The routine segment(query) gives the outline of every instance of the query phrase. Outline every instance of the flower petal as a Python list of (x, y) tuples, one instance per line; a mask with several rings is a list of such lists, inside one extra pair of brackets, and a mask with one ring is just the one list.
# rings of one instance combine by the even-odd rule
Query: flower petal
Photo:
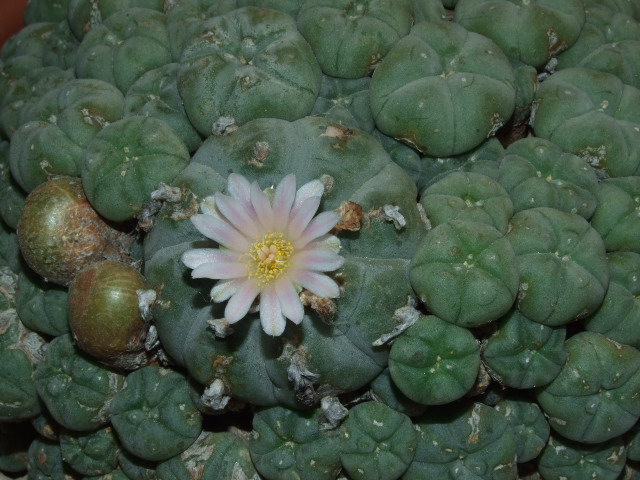
[(245, 279), (243, 278), (241, 279), (231, 279), (219, 280), (210, 291), (210, 295), (212, 300), (217, 303), (220, 303), (227, 300), (236, 293), (240, 286), (244, 283)]
[(191, 274), (192, 278), (228, 279), (239, 278), (246, 278), (248, 273), (245, 264), (240, 262), (212, 262), (210, 263), (204, 263), (193, 269)]
[(221, 245), (231, 250), (238, 252), (245, 252), (249, 250), (251, 245), (248, 239), (226, 221), (211, 215), (201, 214), (196, 214), (191, 217), (192, 224), (205, 236), (217, 242)]
[(274, 288), (279, 300), (282, 313), (285, 317), (297, 324), (301, 322), (304, 316), (304, 308), (297, 291), (294, 286), (288, 278), (280, 278), (274, 283)]
[(261, 294), (260, 299), (260, 318), (263, 329), (268, 335), (277, 336), (282, 334), (286, 326), (286, 321), (282, 313), (279, 299), (273, 287), (265, 289)]
[(237, 256), (227, 251), (214, 248), (196, 248), (184, 252), (181, 258), (182, 263), (189, 268), (193, 269), (205, 263), (224, 262), (237, 261)]
[(226, 217), (227, 221), (246, 236), (253, 238), (257, 237), (259, 234), (258, 226), (256, 223), (256, 216), (247, 210), (241, 201), (223, 194), (217, 192), (216, 197), (216, 203), (219, 211)]
[(323, 197), (325, 185), (321, 181), (316, 179), (306, 183), (297, 190), (296, 194), (291, 211), (294, 213), (302, 204), (305, 200), (313, 196)]
[(243, 176), (239, 174), (232, 173), (228, 175), (227, 183), (227, 191), (229, 195), (243, 203), (246, 207), (250, 205), (250, 189), (251, 185), (249, 181)]
[(325, 249), (311, 249), (300, 251), (291, 258), (291, 264), (300, 269), (324, 272), (333, 271), (341, 267), (344, 263), (344, 258), (331, 250)]
[(341, 250), (341, 245), (340, 240), (335, 236), (330, 234), (326, 234), (319, 237), (313, 241), (308, 243), (304, 248), (305, 250), (320, 249), (325, 249), (333, 251), (335, 253), (339, 254)]
[(336, 282), (331, 278), (323, 274), (305, 270), (295, 270), (290, 273), (290, 277), (293, 282), (305, 288), (314, 294), (320, 297), (335, 298), (340, 295), (340, 289)]
[(211, 215), (217, 218), (221, 218), (216, 206), (215, 197), (216, 196), (212, 195), (204, 198), (200, 203), (200, 211), (204, 214)]
[(295, 213), (291, 214), (287, 228), (287, 234), (289, 239), (297, 239), (307, 227), (317, 211), (321, 200), (321, 197), (314, 196), (305, 200)]
[(274, 227), (274, 213), (269, 199), (260, 188), (256, 181), (251, 186), (251, 203), (258, 220), (264, 229), (264, 231), (273, 231)]
[(234, 323), (246, 316), (253, 302), (260, 292), (261, 288), (256, 279), (252, 278), (243, 282), (235, 293), (230, 298), (225, 308), (225, 319), (230, 323)]
[(294, 247), (299, 249), (305, 247), (308, 243), (329, 232), (338, 222), (340, 218), (340, 214), (335, 211), (326, 211), (320, 213), (311, 220), (305, 230), (301, 233), (299, 237), (293, 240)]
[(276, 188), (273, 201), (274, 221), (274, 231), (283, 231), (287, 224), (296, 192), (296, 180), (295, 175), (289, 174), (283, 178)]

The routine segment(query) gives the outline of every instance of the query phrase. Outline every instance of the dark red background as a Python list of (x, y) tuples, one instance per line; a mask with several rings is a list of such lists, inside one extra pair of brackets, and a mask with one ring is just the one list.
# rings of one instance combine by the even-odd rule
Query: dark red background
[(28, 0), (0, 0), (0, 47), (10, 37), (22, 28), (24, 27), (23, 12)]

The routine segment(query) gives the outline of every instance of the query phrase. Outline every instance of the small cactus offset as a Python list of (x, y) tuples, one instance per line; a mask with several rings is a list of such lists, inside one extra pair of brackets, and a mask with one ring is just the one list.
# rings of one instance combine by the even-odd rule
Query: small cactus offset
[(453, 478), (481, 480), (640, 479), (640, 3), (636, 0), (83, 0), (29, 0), (24, 12), (25, 26), (0, 49), (0, 477), (51, 480), (421, 480)]

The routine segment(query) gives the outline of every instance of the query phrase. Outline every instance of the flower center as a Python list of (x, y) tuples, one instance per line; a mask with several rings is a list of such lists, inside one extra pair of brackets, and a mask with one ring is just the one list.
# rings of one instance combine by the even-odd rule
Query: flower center
[(290, 265), (289, 261), (294, 249), (291, 243), (283, 238), (283, 234), (268, 232), (261, 240), (254, 242), (250, 250), (246, 255), (248, 259), (246, 266), (249, 273), (249, 278), (255, 277), (259, 279), (260, 285), (264, 285), (276, 279), (286, 272)]

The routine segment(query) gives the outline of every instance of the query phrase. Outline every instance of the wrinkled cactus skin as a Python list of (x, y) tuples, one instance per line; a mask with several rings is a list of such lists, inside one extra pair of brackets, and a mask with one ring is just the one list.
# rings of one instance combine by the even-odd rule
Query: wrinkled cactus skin
[(25, 26), (0, 49), (0, 477), (40, 480), (261, 480), (529, 480), (640, 479), (640, 2), (636, 0), (61, 0), (28, 0), (24, 12)]

